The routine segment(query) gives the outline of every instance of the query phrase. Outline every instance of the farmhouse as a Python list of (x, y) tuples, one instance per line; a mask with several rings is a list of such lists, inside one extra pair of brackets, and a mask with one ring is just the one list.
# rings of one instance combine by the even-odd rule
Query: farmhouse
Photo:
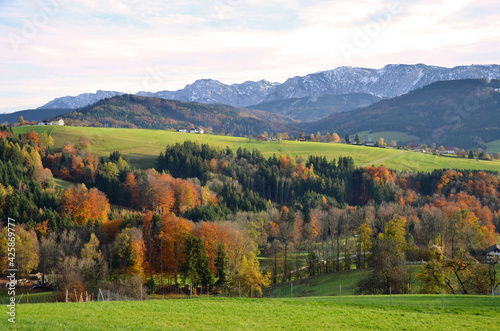
[(375, 142), (371, 140), (367, 140), (364, 144), (366, 146), (375, 146)]
[(486, 261), (489, 262), (497, 261), (500, 262), (500, 246), (499, 244), (495, 244), (489, 247), (484, 250), (484, 254), (486, 255)]
[(36, 124), (38, 125), (55, 126), (64, 126), (65, 124), (64, 120), (61, 117), (60, 119), (53, 121), (46, 120), (40, 121)]
[(405, 146), (407, 149), (414, 150), (418, 150), (420, 149), (420, 145), (419, 145), (415, 143), (410, 143)]
[(205, 131), (204, 128), (200, 127), (198, 129), (192, 128), (191, 129), (183, 127), (184, 128), (179, 128), (178, 131), (184, 133), (202, 134), (204, 134)]
[(445, 149), (443, 153), (443, 154), (447, 154), (454, 155), (455, 153), (455, 149), (454, 147), (446, 146), (443, 148)]

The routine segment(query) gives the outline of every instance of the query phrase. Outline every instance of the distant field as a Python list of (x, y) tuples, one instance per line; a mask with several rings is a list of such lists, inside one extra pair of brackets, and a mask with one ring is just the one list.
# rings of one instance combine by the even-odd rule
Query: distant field
[(311, 143), (291, 141), (275, 142), (260, 142), (255, 139), (250, 140), (245, 138), (211, 135), (201, 135), (155, 130), (73, 127), (54, 127), (33, 126), (14, 128), (14, 133), (28, 132), (32, 129), (39, 133), (49, 130), (55, 141), (55, 148), (61, 148), (65, 142), (76, 143), (81, 136), (86, 136), (92, 143), (92, 152), (100, 156), (108, 156), (110, 152), (116, 150), (127, 156), (134, 165), (145, 168), (153, 166), (160, 152), (165, 150), (166, 145), (190, 140), (211, 145), (224, 147), (228, 146), (235, 151), (240, 147), (250, 149), (258, 149), (266, 156), (278, 155), (283, 153), (295, 156), (301, 155), (306, 157), (311, 154), (325, 156), (330, 159), (340, 156), (352, 156), (358, 165), (397, 154), (395, 150), (337, 144)]
[(376, 142), (380, 137), (384, 138), (385, 143), (389, 143), (392, 139), (398, 143), (403, 142), (407, 142), (418, 141), (420, 138), (416, 136), (406, 134), (401, 132), (393, 131), (375, 132), (371, 133), (368, 131), (362, 131), (358, 133), (361, 140), (366, 139), (367, 141), (369, 137)]
[[(99, 156), (107, 156), (113, 151), (118, 150), (129, 159), (133, 165), (142, 168), (154, 167), (159, 153), (164, 150), (166, 145), (190, 140), (224, 148), (228, 146), (235, 151), (239, 148), (258, 149), (266, 156), (278, 155), (282, 153), (297, 156), (320, 155), (332, 159), (342, 156), (351, 156), (357, 165), (367, 164), (382, 165), (392, 169), (409, 171), (413, 170), (426, 171), (445, 168), (468, 169), (476, 169), (500, 171), (500, 161), (478, 161), (473, 160), (441, 157), (425, 154), (410, 152), (395, 156), (402, 152), (398, 150), (359, 146), (291, 141), (275, 142), (260, 142), (253, 139), (226, 136), (208, 135), (201, 135), (155, 130), (76, 127), (53, 127), (33, 126), (13, 128), (15, 133), (28, 132), (32, 129), (40, 133), (45, 130), (50, 131), (55, 141), (55, 148), (61, 148), (65, 142), (76, 143), (82, 135), (88, 137), (92, 144), (92, 152)], [(375, 162), (386, 158), (390, 158), (383, 161)]]
[(391, 304), (389, 296), (342, 297), (342, 302), (336, 297), (279, 299), (202, 298), (179, 300), (162, 300), (138, 301), (40, 304), (24, 304), (16, 306), (16, 325), (8, 323), (6, 313), (0, 320), (0, 329), (45, 330), (108, 330), (112, 329), (149, 330), (177, 330), (181, 329), (198, 330), (317, 330), (364, 330), (368, 329), (393, 330), (497, 330), (500, 313), (493, 310), (491, 297), (483, 296), (444, 296), (445, 308), (441, 308), (441, 297), (436, 295), (416, 296), (394, 296)]
[(421, 153), (412, 152), (408, 152), (391, 159), (373, 164), (376, 166), (382, 165), (395, 170), (431, 171), (437, 169), (472, 169), (483, 170), (500, 171), (500, 161), (496, 160), (492, 161), (487, 161), (456, 158), (457, 157), (445, 157)]
[(493, 153), (500, 153), (500, 140), (497, 140), (492, 142), (486, 143), (486, 144), (488, 148), (488, 152)]

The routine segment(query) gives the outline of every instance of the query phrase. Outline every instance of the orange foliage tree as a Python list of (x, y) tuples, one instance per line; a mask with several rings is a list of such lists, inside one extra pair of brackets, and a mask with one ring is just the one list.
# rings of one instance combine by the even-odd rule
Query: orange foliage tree
[(73, 221), (80, 225), (86, 224), (90, 220), (96, 220), (102, 222), (108, 220), (108, 213), (110, 209), (110, 206), (106, 195), (95, 188), (88, 190), (84, 184), (80, 184), (77, 186), (68, 188), (63, 195), (63, 210), (72, 217)]
[(165, 254), (168, 256), (173, 256), (174, 264), (174, 279), (176, 286), (178, 283), (178, 267), (182, 262), (184, 258), (183, 254), (184, 248), (184, 244), (187, 238), (190, 234), (193, 228), (193, 223), (183, 218), (180, 218), (170, 213), (162, 216), (163, 228), (160, 236), (169, 243), (169, 250), (171, 250), (171, 254)]

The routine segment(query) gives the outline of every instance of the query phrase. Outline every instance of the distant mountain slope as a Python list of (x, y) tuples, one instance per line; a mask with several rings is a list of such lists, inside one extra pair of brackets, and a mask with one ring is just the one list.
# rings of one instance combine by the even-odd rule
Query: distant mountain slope
[(409, 92), (437, 81), (488, 78), (486, 79), (500, 79), (500, 65), (480, 65), (462, 66), (451, 68), (423, 65), (425, 64), (408, 65), (398, 64), (396, 65), (388, 65), (380, 69), (374, 69), (347, 67), (340, 67), (333, 70), (320, 72), (302, 77), (295, 77), (278, 86), (267, 96), (266, 101), (270, 101), (293, 98), (299, 98), (307, 96), (316, 96), (330, 94), (365, 93), (387, 98), (402, 95)]
[(362, 131), (378, 132), (383, 131), (397, 131), (420, 137), (420, 142), (469, 148), (485, 147), (484, 143), (500, 139), (500, 80), (493, 80), (489, 83), (485, 80), (462, 80), (437, 82), (399, 97), (381, 101), (365, 108), (345, 113), (334, 114), (322, 120), (309, 124), (305, 128), (311, 132), (336, 130), (340, 135), (351, 134)]
[[(386, 98), (398, 96), (437, 81), (469, 79), (500, 79), (500, 65), (476, 65), (447, 68), (432, 66), (422, 64), (410, 65), (396, 64), (386, 66), (381, 69), (373, 69), (349, 67), (341, 67), (304, 76), (291, 78), (281, 84), (273, 83), (263, 80), (256, 82), (248, 81), (241, 84), (226, 85), (217, 80), (207, 79), (198, 80), (182, 89), (176, 91), (140, 92), (136, 95), (192, 102), (224, 104), (240, 107), (244, 107), (261, 103), (295, 98), (312, 97), (317, 97), (329, 94), (337, 95), (355, 93), (364, 93)], [(68, 108), (75, 109), (83, 107), (105, 98), (121, 94), (120, 92), (99, 91), (95, 94), (86, 93), (75, 97), (64, 97), (56, 99), (40, 108)]]
[(155, 93), (149, 92), (140, 92), (136, 95), (143, 96), (154, 97), (173, 100), (178, 100), (190, 102), (197, 102), (209, 104), (224, 104), (239, 107), (260, 103), (277, 84), (264, 80), (256, 82), (247, 81), (241, 84), (236, 84), (228, 85), (224, 84), (219, 81), (210, 79), (200, 79), (182, 89), (177, 91), (160, 91)]
[(77, 96), (69, 96), (57, 98), (50, 102), (38, 108), (39, 109), (76, 109), (90, 105), (95, 103), (103, 99), (108, 98), (115, 96), (125, 94), (121, 92), (109, 91), (105, 91), (99, 90), (95, 93), (87, 93), (81, 94)]
[(73, 111), (72, 109), (32, 109), (30, 110), (24, 110), (6, 114), (0, 114), (0, 123), (8, 122), (9, 124), (17, 123), (21, 115), (25, 121), (38, 121), (46, 119), (50, 117), (55, 117)]
[(349, 111), (359, 108), (368, 106), (381, 100), (381, 98), (369, 94), (359, 93), (352, 93), (341, 95), (324, 95), (317, 97), (308, 97), (280, 100), (263, 103), (247, 107), (250, 109), (256, 109), (268, 112), (285, 115), (297, 120), (306, 122), (318, 120), (327, 116), (333, 113)]
[[(230, 133), (236, 136), (252, 135), (256, 137), (265, 131), (272, 132), (286, 132), (295, 133), (295, 129), (284, 124), (292, 121), (271, 113), (271, 117), (276, 119), (276, 123), (258, 118), (250, 111), (229, 106), (219, 105), (206, 105), (198, 103), (191, 103), (131, 95), (122, 95), (103, 100), (93, 105), (66, 114), (62, 117), (70, 124), (93, 126), (126, 127), (157, 129), (175, 129), (191, 126), (209, 128), (217, 133), (223, 131), (227, 134)], [(263, 116), (265, 114), (257, 114)]]

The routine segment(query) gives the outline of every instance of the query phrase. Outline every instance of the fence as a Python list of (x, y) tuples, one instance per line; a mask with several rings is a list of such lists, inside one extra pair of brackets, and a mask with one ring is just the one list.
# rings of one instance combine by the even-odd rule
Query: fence
[(352, 295), (352, 289), (349, 289), (350, 294), (343, 293), (342, 285), (340, 283), (337, 287), (328, 289), (328, 294), (321, 296), (309, 296), (307, 290), (301, 289), (301, 280), (286, 283), (281, 289), (278, 295), (273, 295), (272, 298), (283, 298), (320, 301), (334, 301), (340, 303), (365, 305), (381, 307), (391, 306), (395, 306), (411, 308), (455, 308), (477, 310), (500, 310), (497, 304), (497, 298), (500, 294), (500, 288), (488, 295), (440, 294), (394, 294), (390, 293), (385, 295)]
[[(58, 302), (58, 295), (54, 292), (47, 292), (45, 293), (41, 293), (31, 294), (27, 293), (16, 296), (16, 304), (35, 303), (51, 303)], [(0, 305), (6, 305), (10, 303), (11, 297), (9, 296), (0, 297)]]
[[(278, 297), (293, 299), (321, 301), (333, 301), (344, 304), (356, 304), (383, 307), (392, 306), (411, 308), (452, 308), (490, 310), (497, 310), (497, 297), (500, 293), (500, 289), (490, 295), (452, 295), (448, 294), (434, 295), (402, 294), (376, 295), (342, 295), (342, 284), (335, 290), (324, 296), (308, 297), (306, 293), (300, 291), (300, 282), (289, 282), (289, 293)], [(233, 297), (242, 296), (241, 287), (221, 292), (210, 288), (194, 287), (157, 286), (153, 294), (147, 295), (144, 287), (137, 289), (136, 293), (127, 295), (122, 291), (98, 289), (96, 293), (69, 291), (56, 293), (52, 292), (29, 294), (23, 294), (16, 296), (16, 304), (50, 303), (61, 302), (118, 301), (172, 299), (186, 299), (212, 295), (210, 296)], [(11, 301), (9, 296), (0, 297), (0, 305), (6, 305)]]

